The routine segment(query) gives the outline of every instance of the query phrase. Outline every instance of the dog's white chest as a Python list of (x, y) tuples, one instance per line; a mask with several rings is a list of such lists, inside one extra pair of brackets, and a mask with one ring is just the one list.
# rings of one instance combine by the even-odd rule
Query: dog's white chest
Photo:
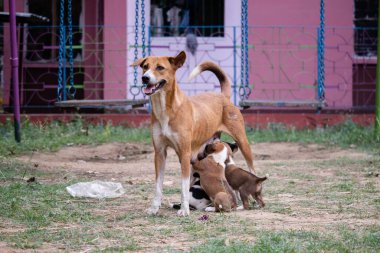
[(155, 123), (153, 127), (153, 136), (156, 137), (165, 137), (170, 143), (173, 148), (177, 149), (178, 145), (178, 134), (172, 130), (169, 124), (169, 120), (166, 118), (162, 118), (160, 121)]
[(157, 97), (155, 97), (155, 100), (153, 104), (152, 102), (153, 107), (152, 109), (156, 116), (158, 121), (153, 125), (153, 136), (154, 138), (161, 137), (165, 137), (170, 143), (173, 148), (177, 149), (178, 145), (178, 134), (174, 131), (172, 129), (169, 124), (169, 118), (166, 112), (165, 107), (165, 95), (166, 94), (162, 93)]

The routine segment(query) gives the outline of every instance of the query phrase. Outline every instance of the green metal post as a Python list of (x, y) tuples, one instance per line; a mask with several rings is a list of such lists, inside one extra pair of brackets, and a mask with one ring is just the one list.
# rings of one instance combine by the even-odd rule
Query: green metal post
[(380, 137), (380, 3), (378, 6), (378, 22), (377, 41), (377, 62), (376, 81), (376, 110), (375, 129), (375, 135), (378, 137)]

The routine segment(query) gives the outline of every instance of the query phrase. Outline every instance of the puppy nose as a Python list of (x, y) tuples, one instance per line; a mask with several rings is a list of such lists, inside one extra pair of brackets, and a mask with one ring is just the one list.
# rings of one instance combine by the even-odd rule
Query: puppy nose
[(148, 76), (142, 76), (142, 82), (144, 83), (148, 83), (150, 79)]

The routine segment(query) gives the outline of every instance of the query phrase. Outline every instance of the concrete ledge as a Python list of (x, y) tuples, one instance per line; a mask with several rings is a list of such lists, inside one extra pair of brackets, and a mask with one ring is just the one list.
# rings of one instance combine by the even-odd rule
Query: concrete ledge
[[(265, 128), (270, 124), (282, 124), (288, 127), (294, 127), (297, 129), (321, 127), (339, 124), (349, 120), (361, 125), (366, 126), (374, 123), (375, 119), (374, 113), (324, 113), (318, 114), (314, 112), (276, 112), (248, 111), (242, 111), (247, 126), (255, 128)], [(28, 120), (32, 122), (50, 122), (56, 120), (64, 122), (68, 122), (76, 119), (80, 119), (95, 124), (106, 124), (108, 121), (115, 125), (122, 125), (128, 127), (150, 127), (150, 114), (138, 112), (140, 113), (121, 113), (93, 114), (22, 114), (22, 120)], [(0, 122), (4, 123), (8, 120), (13, 120), (13, 114), (0, 114)]]

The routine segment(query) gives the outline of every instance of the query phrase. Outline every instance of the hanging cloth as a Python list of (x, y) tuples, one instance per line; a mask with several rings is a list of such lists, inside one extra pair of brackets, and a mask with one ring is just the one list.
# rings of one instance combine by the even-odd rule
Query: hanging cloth
[(173, 36), (178, 36), (179, 34), (180, 16), (181, 9), (175, 6), (173, 7), (167, 11), (167, 20), (172, 28), (170, 30)]

